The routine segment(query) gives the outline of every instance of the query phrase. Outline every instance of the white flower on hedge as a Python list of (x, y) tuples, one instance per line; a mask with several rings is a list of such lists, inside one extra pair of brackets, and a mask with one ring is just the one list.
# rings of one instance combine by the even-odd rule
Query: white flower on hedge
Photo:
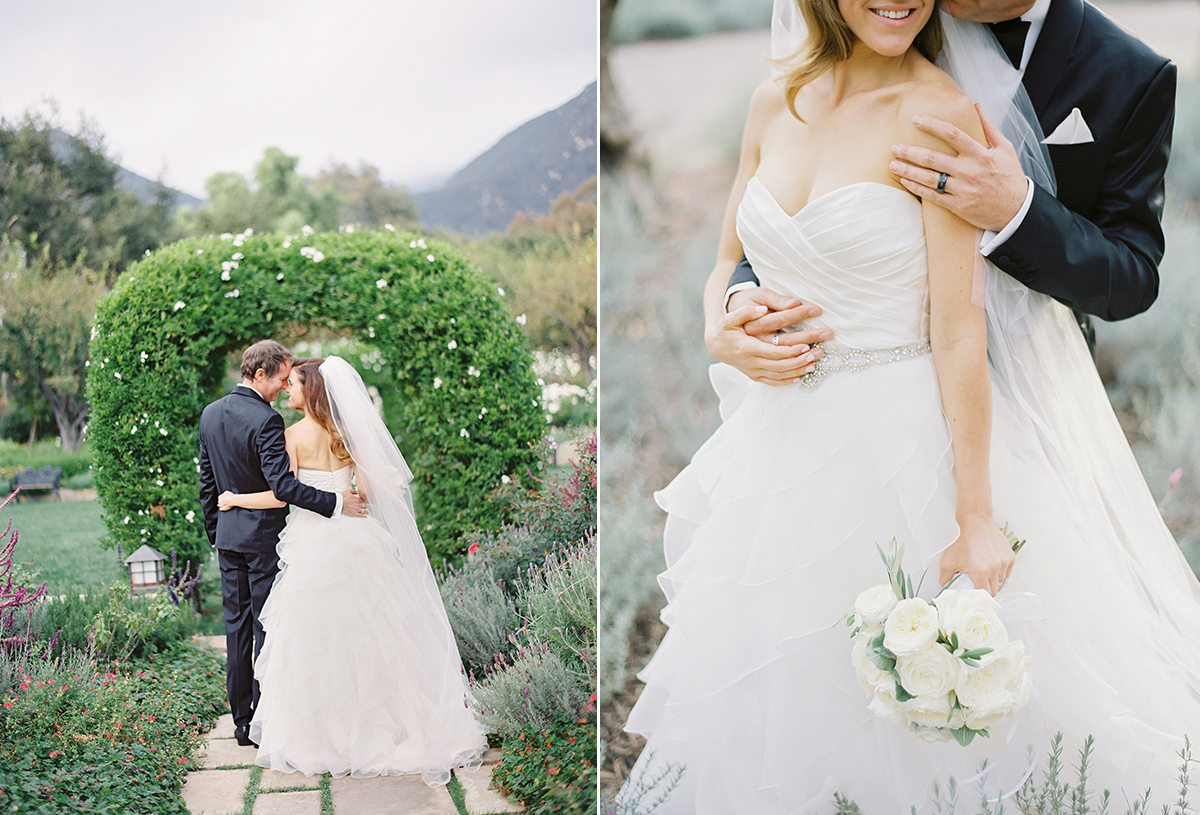
[(884, 644), (887, 649), (897, 656), (914, 653), (923, 649), (935, 641), (938, 633), (938, 618), (936, 609), (920, 598), (908, 598), (897, 603), (884, 625), (885, 638)]
[(221, 275), (221, 280), (226, 282), (230, 281), (231, 277), (229, 270), (224, 270)]
[(220, 240), (225, 241), (233, 239), (233, 235), (227, 232), (220, 235)]
[(439, 376), (434, 378), (433, 387), (438, 390), (442, 385), (443, 381)]
[(293, 240), (289, 237), (284, 240), (282, 244), (282, 248), (289, 249)]
[(196, 256), (202, 255), (205, 251), (202, 249), (197, 249), (195, 253)]
[[(232, 261), (239, 261), (245, 257), (242, 252), (236, 252), (231, 257)], [(236, 269), (236, 264), (235, 267)]]
[(312, 256), (313, 262), (318, 263), (325, 259), (325, 255), (320, 251), (316, 251)]
[(382, 313), (381, 313), (377, 315), (377, 320), (378, 320), (382, 321), (386, 319), (386, 314)]
[(895, 607), (897, 600), (895, 593), (889, 584), (881, 584), (867, 589), (859, 594), (854, 605), (856, 623), (864, 628), (874, 628), (882, 624), (891, 610)]
[(190, 523), (194, 522), (195, 516), (194, 511), (190, 511), (185, 515), (185, 519)]
[(987, 591), (982, 589), (946, 591), (936, 601), (941, 630), (947, 633), (957, 632), (960, 647), (969, 650), (987, 647), (994, 648), (1007, 641), (1007, 633), (998, 615), (999, 605)]
[(127, 525), (129, 524), (131, 520), (131, 516), (125, 516), (123, 520), (123, 523)]
[(156, 485), (162, 487), (160, 486), (164, 486), (164, 482), (161, 480), (156, 480)]
[(276, 280), (281, 282), (284, 278), (284, 274), (281, 272), (276, 275)]
[(368, 334), (369, 338), (374, 338), (375, 336), (375, 331), (373, 326), (369, 326), (368, 329)]
[(233, 240), (233, 245), (238, 248), (244, 244), (245, 236), (243, 235), (237, 235)]
[(382, 278), (378, 280), (377, 279), (376, 284), (377, 288), (381, 290), (387, 287), (389, 284), (387, 280)]
[(131, 434), (133, 434), (137, 432), (138, 427), (136, 424), (132, 426), (131, 430)]
[(446, 347), (450, 350), (455, 350), (458, 346), (456, 340), (451, 340)]
[(141, 535), (146, 536), (148, 535), (148, 533), (146, 529), (141, 529), (143, 530), (140, 530)]
[(427, 244), (423, 238), (419, 238), (416, 242), (416, 246), (422, 249), (427, 249)]
[(435, 257), (433, 254), (428, 254), (426, 257), (427, 262), (431, 262), (435, 261)]
[(161, 436), (168, 436), (168, 431), (164, 428), (163, 428), (159, 430)]
[(113, 373), (116, 379), (120, 380), (123, 378), (121, 373), (118, 371)]
[(468, 370), (468, 375), (475, 377), (479, 377), (481, 374), (480, 370), (475, 368), (473, 365), (469, 365)]
[(306, 237), (311, 236), (315, 231), (312, 227), (308, 225), (304, 225), (301, 230), (302, 234)]
[(499, 296), (504, 297), (505, 295), (505, 291), (503, 288), (499, 287), (497, 288)]
[(463, 429), (460, 429), (460, 437), (467, 438), (471, 437), (469, 433), (465, 428), (461, 428)]
[(516, 318), (516, 322), (521, 326), (525, 326), (527, 322), (527, 314), (521, 314)]
[(384, 225), (384, 229), (390, 232), (395, 232), (395, 227), (391, 224), (389, 223)]
[(414, 241), (410, 241), (410, 245), (409, 243), (410, 248), (415, 248), (417, 247), (417, 243), (414, 239)]
[(146, 362), (148, 358), (148, 354), (144, 351), (143, 350), (140, 354), (140, 360), (143, 364), (144, 363)]
[(193, 460), (194, 464), (199, 465), (200, 462), (199, 461), (198, 457), (194, 457)]
[(240, 289), (235, 288), (231, 291), (225, 293), (224, 298), (236, 298), (240, 296)]
[(182, 309), (186, 307), (186, 303), (183, 301), (177, 301), (173, 307), (173, 311), (177, 311)]
[(507, 475), (502, 475), (502, 476), (501, 480), (502, 484), (507, 484), (511, 483), (511, 478)]
[(940, 644), (933, 642), (927, 647), (917, 652), (897, 657), (896, 669), (905, 690), (917, 697), (941, 697), (956, 688), (965, 665)]

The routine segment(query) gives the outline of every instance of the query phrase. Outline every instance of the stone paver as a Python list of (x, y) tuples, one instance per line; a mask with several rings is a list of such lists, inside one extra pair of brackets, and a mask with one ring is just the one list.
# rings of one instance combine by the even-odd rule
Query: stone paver
[(331, 788), (335, 813), (370, 815), (457, 815), (457, 810), (445, 787), (430, 788), (416, 774), (359, 779), (348, 777), (332, 779)]
[(260, 782), (260, 789), (266, 790), (273, 789), (304, 787), (312, 789), (318, 788), (322, 776), (318, 775), (307, 776), (299, 772), (286, 773), (276, 770), (264, 769)]
[(489, 788), (493, 766), (486, 763), (480, 770), (474, 773), (456, 771), (455, 775), (465, 791), (464, 803), (469, 813), (522, 813), (522, 808), (511, 803), (501, 793)]
[(321, 797), (319, 791), (304, 791), (302, 792), (283, 792), (257, 795), (251, 815), (320, 815), (321, 809)]
[(251, 770), (246, 769), (233, 770), (207, 771), (192, 772), (187, 774), (181, 793), (191, 815), (228, 815), (232, 813), (241, 813), (243, 808), (243, 794), (249, 783)]
[(201, 763), (202, 769), (212, 769), (223, 766), (254, 765), (257, 752), (257, 748), (250, 746), (239, 746), (234, 738), (210, 738), (207, 744), (204, 757)]

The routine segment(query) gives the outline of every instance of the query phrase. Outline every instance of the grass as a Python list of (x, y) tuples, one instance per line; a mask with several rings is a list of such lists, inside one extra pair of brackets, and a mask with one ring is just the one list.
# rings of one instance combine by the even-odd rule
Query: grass
[[(48, 583), (47, 592), (52, 595), (77, 593), (99, 583), (126, 579), (124, 567), (117, 558), (116, 551), (102, 548), (98, 542), (105, 533), (101, 509), (97, 501), (26, 501), (10, 503), (5, 509), (19, 535), (19, 542), (16, 552), (19, 561)], [(0, 512), (0, 525), (8, 520)]]

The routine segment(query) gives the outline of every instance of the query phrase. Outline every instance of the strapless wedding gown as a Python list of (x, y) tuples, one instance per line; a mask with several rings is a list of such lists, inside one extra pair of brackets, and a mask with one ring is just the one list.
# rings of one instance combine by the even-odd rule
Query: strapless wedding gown
[(916, 578), (927, 568), (926, 598), (937, 578), (940, 551), (957, 537), (951, 438), (928, 345), (929, 315), (925, 245), (920, 202), (900, 189), (875, 183), (857, 183), (819, 197), (790, 217), (757, 178), (751, 179), (737, 213), (738, 236), (764, 287), (803, 296), (824, 310), (816, 325), (834, 328), (830, 368), (804, 385), (777, 387), (755, 384), (725, 365), (712, 369), (724, 422), (657, 500), (669, 514), (665, 531), (665, 638), (639, 678), (646, 684), (626, 726), (649, 740), (631, 777), (672, 764), (685, 768), (680, 785), (657, 813), (699, 815), (831, 813), (836, 791), (856, 801), (865, 815), (890, 815), (927, 810), (931, 782), (972, 778), (984, 757), (996, 768), (986, 792), (1017, 785), (1032, 768), (1027, 751), (1043, 755), (1053, 732), (1063, 731), (1067, 766), (1088, 734), (1098, 739), (1090, 773), (1092, 789), (1127, 790), (1131, 798), (1153, 785), (1158, 801), (1173, 796), (1183, 734), (1200, 737), (1200, 607), (1191, 602), (1197, 584), (1180, 556), (1170, 575), (1197, 640), (1164, 643), (1155, 632), (1155, 587), (1123, 590), (1106, 577), (1122, 555), (1090, 556), (1118, 531), (1109, 519), (1082, 517), (1064, 497), (1063, 480), (1007, 401), (994, 399), (992, 462), (995, 519), (1028, 540), (1000, 598), (1012, 628), (1034, 656), (1035, 697), (1022, 716), (969, 746), (926, 743), (871, 712), (851, 664), (850, 630), (840, 622), (861, 590), (887, 580), (876, 548), (894, 537), (905, 546), (905, 570)]
[[(478, 768), (487, 741), (468, 704), (468, 692), (457, 648), (426, 563), (415, 569), (402, 568), (384, 526), (372, 519), (330, 518), (294, 506), (279, 541), (280, 570), (261, 614), (266, 640), (254, 668), (261, 696), (250, 727), (251, 738), (260, 745), (256, 763), (272, 769), (359, 777), (419, 773), (430, 786), (447, 783), (452, 767)], [(332, 472), (299, 469), (299, 481), (335, 493), (350, 488), (351, 467)], [(442, 625), (432, 628), (411, 623), (417, 603), (436, 603)]]

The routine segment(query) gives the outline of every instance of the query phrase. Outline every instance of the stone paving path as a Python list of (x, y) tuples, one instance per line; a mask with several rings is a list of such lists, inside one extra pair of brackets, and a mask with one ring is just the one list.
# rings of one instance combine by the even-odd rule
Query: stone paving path
[[(200, 770), (188, 773), (181, 793), (192, 815), (322, 815), (322, 795), (328, 791), (335, 815), (461, 815), (446, 787), (430, 788), (417, 776), (387, 776), (367, 779), (318, 777), (263, 769), (254, 764), (256, 748), (239, 746), (232, 737), (234, 728), (231, 713), (219, 718), (200, 757)], [(467, 815), (492, 815), (522, 811), (489, 787), (492, 768), (499, 759), (500, 750), (488, 750), (483, 767), (474, 773), (455, 772), (464, 792)], [(201, 638), (223, 652), (224, 637)], [(252, 796), (251, 806), (247, 809), (247, 801)]]

